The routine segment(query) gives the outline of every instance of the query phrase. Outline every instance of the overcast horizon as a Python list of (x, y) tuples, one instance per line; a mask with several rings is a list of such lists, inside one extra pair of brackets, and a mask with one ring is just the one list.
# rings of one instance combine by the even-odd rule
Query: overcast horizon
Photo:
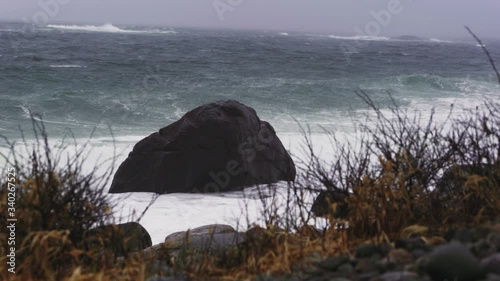
[(264, 30), (289, 32), (293, 31), (342, 35), (390, 36), (413, 35), (431, 38), (465, 38), (469, 36), (462, 26), (468, 24), (481, 38), (500, 38), (500, 18), (496, 14), (500, 9), (500, 1), (490, 0), (481, 0), (474, 2), (443, 0), (438, 3), (427, 0), (416, 1), (406, 0), (339, 1), (319, 0), (312, 3), (301, 0), (276, 0), (270, 3), (263, 0), (172, 0), (168, 1), (150, 0), (145, 3), (135, 0), (33, 0), (16, 1), (0, 0), (1, 5), (0, 20), (6, 21), (31, 22), (39, 25), (52, 24), (85, 24), (146, 25), (195, 28), (238, 29)]

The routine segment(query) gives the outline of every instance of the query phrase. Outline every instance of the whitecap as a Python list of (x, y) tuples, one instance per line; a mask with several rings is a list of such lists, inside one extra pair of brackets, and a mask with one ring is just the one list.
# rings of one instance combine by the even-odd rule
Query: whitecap
[(120, 33), (146, 33), (169, 34), (174, 34), (178, 32), (171, 30), (150, 29), (140, 30), (123, 29), (116, 26), (110, 23), (107, 23), (103, 25), (55, 25), (51, 24), (46, 26), (53, 29), (71, 30), (76, 31), (97, 32)]
[(76, 65), (66, 64), (64, 65), (50, 65), (51, 68), (81, 68), (86, 66)]
[(381, 36), (366, 36), (362, 35), (352, 36), (343, 36), (329, 35), (328, 37), (333, 39), (350, 40), (355, 40), (374, 41), (386, 41), (390, 40), (390, 38)]

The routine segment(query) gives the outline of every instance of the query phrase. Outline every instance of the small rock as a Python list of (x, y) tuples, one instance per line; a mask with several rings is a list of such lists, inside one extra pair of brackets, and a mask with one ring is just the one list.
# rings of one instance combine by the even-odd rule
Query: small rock
[(113, 251), (118, 257), (122, 257), (130, 253), (140, 251), (152, 245), (152, 241), (150, 235), (144, 227), (138, 223), (134, 222), (130, 222), (121, 224), (100, 226), (89, 230), (86, 234), (87, 243), (87, 247), (96, 249), (97, 248), (104, 248)]
[(343, 256), (337, 256), (339, 257), (334, 257), (328, 258), (322, 261), (317, 263), (316, 266), (321, 269), (331, 271), (335, 271), (342, 265), (349, 262), (350, 261), (349, 257)]
[(412, 263), (414, 259), (413, 258), (412, 254), (411, 254), (405, 250), (401, 249), (395, 249), (391, 251), (390, 251), (388, 255), (388, 259), (400, 265), (406, 265)]
[(150, 278), (149, 278), (145, 281), (187, 281), (187, 279), (180, 277), (152, 277)]
[(413, 272), (409, 272), (403, 271), (401, 272), (389, 272), (374, 278), (370, 280), (373, 281), (414, 281), (419, 280), (419, 276), (415, 273)]
[(338, 267), (337, 272), (342, 275), (344, 276), (348, 276), (352, 274), (354, 271), (354, 267), (349, 263), (345, 263), (347, 264), (342, 264), (342, 265)]
[(380, 273), (376, 271), (371, 271), (373, 272), (369, 272), (363, 273), (358, 275), (358, 280), (361, 281), (368, 281), (373, 279), (381, 275), (380, 274)]
[(426, 255), (427, 253), (426, 251), (419, 249), (412, 251), (412, 255), (415, 260), (420, 258)]
[(464, 228), (453, 230), (448, 232), (445, 236), (449, 241), (454, 241), (452, 240), (458, 241), (464, 244), (477, 242), (481, 239), (486, 239), (489, 235), (494, 234), (500, 234), (500, 225), (482, 225), (475, 228)]
[(428, 256), (423, 258), (421, 262), (422, 269), (435, 281), (453, 280), (458, 281), (462, 281), (477, 280), (481, 279), (484, 275), (478, 260), (465, 246), (457, 242), (452, 242), (452, 243), (436, 247)]
[(400, 239), (395, 241), (395, 247), (396, 249), (401, 248), (411, 252), (418, 249), (427, 250), (429, 249), (429, 247), (424, 240), (420, 237), (412, 237), (414, 238), (404, 239)]
[(379, 245), (371, 244), (366, 244), (359, 246), (356, 250), (356, 255), (355, 253), (356, 258), (367, 258), (371, 257), (375, 255), (379, 255), (381, 257), (385, 257), (388, 253), (390, 249), (390, 246), (386, 244)]
[(378, 267), (377, 262), (378, 261), (367, 258), (361, 258), (363, 259), (359, 259), (355, 267), (356, 272), (368, 272), (377, 271), (379, 266)]
[(165, 238), (165, 242), (169, 242), (170, 241), (175, 242), (181, 240), (185, 240), (187, 236), (199, 235), (204, 234), (229, 233), (237, 232), (236, 231), (232, 226), (219, 224), (211, 224), (213, 225), (208, 225), (199, 227), (186, 231), (182, 231), (173, 233), (169, 235)]
[(481, 261), (481, 265), (484, 271), (486, 272), (495, 274), (500, 275), (500, 253), (493, 255), (486, 258)]
[(481, 259), (488, 257), (496, 253), (497, 253), (497, 251), (496, 246), (489, 243), (485, 239), (481, 239), (470, 247), (471, 251), (475, 254), (475, 256)]
[(453, 231), (449, 231), (445, 236), (446, 239), (450, 241), (456, 241), (460, 242), (464, 244), (468, 243), (472, 243), (476, 241), (477, 239), (476, 235), (472, 229), (464, 228), (460, 229), (454, 230)]
[(500, 233), (492, 233), (487, 237), (486, 241), (491, 245), (496, 247), (497, 252), (500, 252)]
[(486, 281), (500, 281), (500, 275), (494, 274), (488, 274), (485, 280)]

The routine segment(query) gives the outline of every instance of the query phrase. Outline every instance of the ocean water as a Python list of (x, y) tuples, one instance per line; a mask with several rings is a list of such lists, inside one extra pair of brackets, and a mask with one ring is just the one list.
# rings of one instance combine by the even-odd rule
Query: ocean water
[[(79, 146), (88, 141), (91, 148), (87, 170), (97, 161), (114, 157), (118, 166), (138, 140), (179, 119), (184, 113), (204, 103), (225, 99), (235, 99), (254, 108), (260, 117), (273, 125), (282, 141), (295, 157), (300, 156), (301, 138), (299, 125), (310, 127), (314, 143), (324, 150), (322, 155), (328, 158), (328, 141), (325, 130), (346, 136), (345, 141), (355, 140), (356, 122), (362, 119), (368, 107), (354, 92), (362, 88), (384, 111), (392, 105), (391, 95), (397, 105), (425, 115), (435, 108), (437, 120), (445, 120), (452, 103), (456, 114), (480, 104), (485, 98), (496, 99), (500, 98), (500, 86), (480, 46), (468, 37), (465, 30), (463, 40), (443, 40), (436, 38), (398, 37), (351, 37), (332, 34), (306, 34), (290, 32), (187, 29), (158, 27), (102, 25), (49, 25), (45, 27), (30, 27), (17, 23), (0, 23), (0, 134), (14, 141), (21, 138), (20, 127), (28, 140), (32, 139), (30, 114), (35, 113), (44, 120), (53, 143), (58, 144), (61, 138), (71, 132)], [(155, 244), (172, 232), (211, 223), (225, 223), (245, 226), (246, 216), (258, 222), (260, 201), (246, 197), (255, 190), (222, 194), (173, 194), (160, 196), (141, 221), (151, 234)], [(132, 194), (128, 196), (112, 195), (122, 203), (118, 213), (120, 217), (130, 217), (134, 209), (139, 215), (151, 199), (151, 194)], [(500, 41), (483, 40), (493, 57), (500, 63)], [(0, 149), (6, 150), (3, 142)]]

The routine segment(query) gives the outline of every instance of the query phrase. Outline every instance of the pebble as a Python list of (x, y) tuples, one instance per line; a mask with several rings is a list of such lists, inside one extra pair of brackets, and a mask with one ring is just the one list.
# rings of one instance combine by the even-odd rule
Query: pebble
[(413, 255), (406, 251), (407, 250), (399, 249), (395, 249), (391, 251), (390, 251), (388, 255), (388, 260), (395, 262), (396, 264), (405, 265), (412, 263), (414, 260)]
[(390, 249), (390, 246), (386, 244), (379, 245), (371, 244), (364, 244), (359, 246), (356, 250), (356, 255), (355, 253), (356, 258), (368, 258), (377, 255), (380, 257), (385, 257), (388, 253)]
[(364, 259), (359, 259), (355, 267), (356, 272), (365, 272), (376, 271), (378, 268), (376, 261), (366, 258), (362, 258)]
[(380, 276), (378, 276), (370, 280), (371, 281), (415, 281), (419, 280), (419, 276), (415, 273), (413, 272), (409, 272), (403, 271), (401, 272), (389, 272), (384, 274)]
[(350, 261), (349, 257), (345, 256), (340, 256), (336, 257), (328, 258), (316, 264), (318, 268), (325, 270), (334, 271), (336, 271), (342, 264), (347, 263)]
[(428, 251), (429, 247), (424, 240), (420, 237), (412, 237), (414, 238), (404, 239), (400, 239), (395, 241), (395, 248), (397, 249), (401, 248), (411, 252), (418, 249), (424, 250)]

